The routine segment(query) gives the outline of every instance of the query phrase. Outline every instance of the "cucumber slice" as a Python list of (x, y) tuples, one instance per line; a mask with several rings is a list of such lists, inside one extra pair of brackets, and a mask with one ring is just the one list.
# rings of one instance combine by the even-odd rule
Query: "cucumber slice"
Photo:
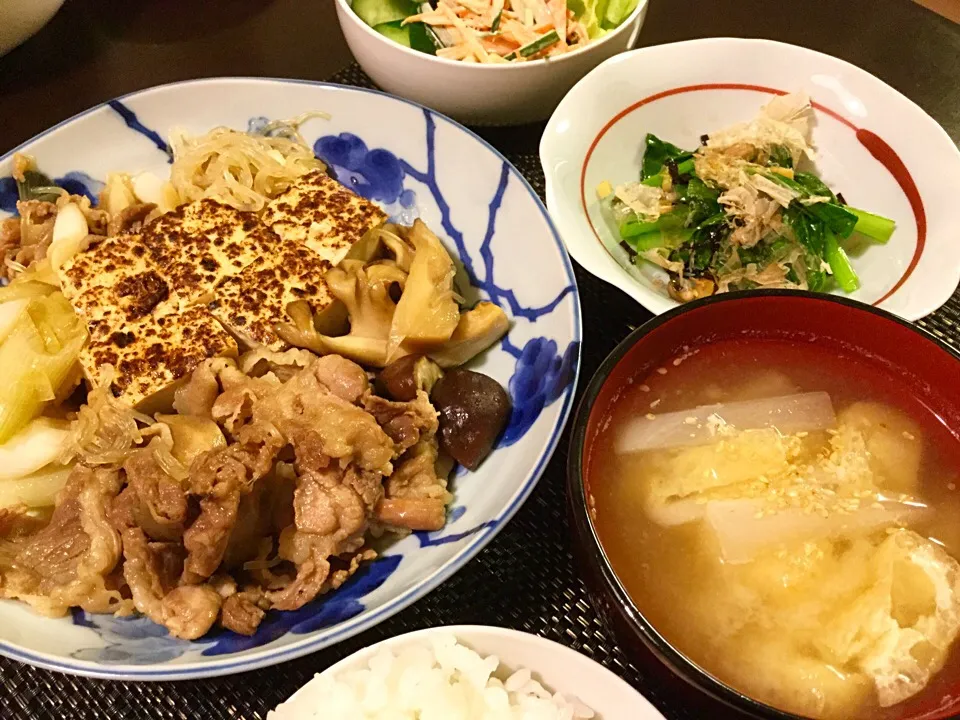
[(423, 23), (411, 23), (403, 26), (401, 20), (380, 24), (372, 28), (391, 40), (412, 49), (429, 54), (435, 54), (436, 46), (426, 27)]
[(524, 46), (520, 47), (517, 51), (504, 56), (506, 60), (515, 60), (518, 54), (523, 57), (529, 57), (538, 53), (560, 42), (559, 36), (556, 30), (550, 30), (550, 31)]
[(352, 6), (353, 11), (367, 24), (372, 27), (401, 20), (417, 13), (417, 5), (409, 0), (354, 0)]

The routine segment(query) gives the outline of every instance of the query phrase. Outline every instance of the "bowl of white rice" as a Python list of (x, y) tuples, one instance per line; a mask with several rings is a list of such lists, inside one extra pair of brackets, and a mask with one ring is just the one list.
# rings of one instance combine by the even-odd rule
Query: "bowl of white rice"
[(537, 636), (508, 629), (480, 626), (436, 627), (399, 636), (361, 650), (319, 674), (268, 715), (267, 720), (489, 720), (664, 720), (652, 705), (624, 681), (599, 664), (569, 648)]

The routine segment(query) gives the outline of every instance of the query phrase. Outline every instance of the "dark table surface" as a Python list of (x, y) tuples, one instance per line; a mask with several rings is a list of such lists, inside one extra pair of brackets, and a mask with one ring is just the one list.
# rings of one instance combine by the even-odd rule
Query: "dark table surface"
[[(417, 604), (370, 631), (330, 649), (276, 667), (225, 678), (161, 684), (111, 682), (61, 676), (0, 658), (0, 718), (259, 718), (317, 672), (359, 648), (390, 636), (431, 625), (476, 623), (514, 627), (565, 643), (599, 660), (634, 684), (671, 720), (731, 717), (721, 708), (702, 705), (695, 695), (651, 669), (636, 669), (625, 660), (596, 617), (570, 557), (563, 493), (566, 443), (564, 439), (533, 496), (491, 545), (452, 579)], [(368, 82), (355, 68), (338, 27), (332, 0), (84, 0), (67, 0), (60, 14), (38, 35), (0, 60), (0, 152), (4, 152), (64, 118), (123, 93), (172, 81), (208, 76), (239, 75), (302, 78), (364, 84)], [(808, 46), (862, 66), (913, 99), (941, 123), (955, 140), (960, 139), (960, 27), (906, 0), (795, 0), (786, 4), (769, 0), (653, 0), (639, 44), (649, 45), (707, 36), (764, 37)], [(577, 270), (585, 326), (581, 387), (616, 343), (650, 315), (621, 292)], [(542, 125), (520, 130), (482, 130), (542, 192), (536, 149)], [(955, 346), (960, 345), (960, 301), (956, 295), (946, 307), (920, 324)]]

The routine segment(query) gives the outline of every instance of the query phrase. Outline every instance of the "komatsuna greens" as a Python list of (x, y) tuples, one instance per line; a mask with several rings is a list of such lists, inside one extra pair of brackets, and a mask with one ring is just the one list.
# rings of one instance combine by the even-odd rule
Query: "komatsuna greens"
[(597, 190), (602, 206), (633, 263), (650, 263), (663, 267), (670, 274), (669, 295), (683, 302), (720, 292), (759, 288), (788, 288), (828, 291), (836, 287), (850, 294), (861, 285), (845, 248), (855, 233), (878, 243), (887, 243), (895, 229), (893, 220), (849, 206), (812, 171), (813, 148), (810, 137), (812, 110), (808, 97), (797, 94), (774, 98), (755, 119), (702, 137), (699, 149), (685, 150), (654, 135), (646, 134), (640, 179), (616, 187), (604, 181)]

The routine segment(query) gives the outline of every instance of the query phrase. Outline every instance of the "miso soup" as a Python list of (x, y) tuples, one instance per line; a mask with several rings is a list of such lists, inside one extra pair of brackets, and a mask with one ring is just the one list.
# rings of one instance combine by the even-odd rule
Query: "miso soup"
[(960, 676), (956, 639), (960, 630), (960, 451), (956, 437), (888, 371), (857, 356), (814, 344), (769, 340), (724, 340), (689, 350), (625, 387), (609, 410), (587, 459), (587, 491), (594, 523), (609, 561), (640, 611), (676, 649), (715, 677), (747, 695), (785, 711), (816, 718), (884, 720), (903, 717), (916, 707), (935, 708)]

